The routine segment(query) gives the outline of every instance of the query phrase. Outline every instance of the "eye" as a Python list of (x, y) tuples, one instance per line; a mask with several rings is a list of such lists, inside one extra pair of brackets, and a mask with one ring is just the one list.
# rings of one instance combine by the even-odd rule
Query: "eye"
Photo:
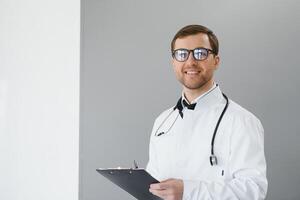
[(179, 60), (185, 60), (188, 56), (189, 52), (187, 50), (181, 49), (179, 49), (175, 51), (175, 58)]
[(208, 53), (209, 52), (205, 49), (199, 48), (200, 49), (195, 49), (194, 51), (194, 55), (196, 59), (202, 59), (207, 57)]

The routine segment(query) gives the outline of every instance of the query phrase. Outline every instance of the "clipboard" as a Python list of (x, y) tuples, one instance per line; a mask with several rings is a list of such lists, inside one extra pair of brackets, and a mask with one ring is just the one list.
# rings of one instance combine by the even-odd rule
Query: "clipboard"
[(127, 192), (139, 200), (160, 200), (162, 199), (158, 197), (149, 192), (149, 190), (150, 184), (155, 183), (160, 183), (156, 179), (151, 176), (148, 172), (141, 168), (134, 169), (114, 168), (97, 168), (96, 171)]

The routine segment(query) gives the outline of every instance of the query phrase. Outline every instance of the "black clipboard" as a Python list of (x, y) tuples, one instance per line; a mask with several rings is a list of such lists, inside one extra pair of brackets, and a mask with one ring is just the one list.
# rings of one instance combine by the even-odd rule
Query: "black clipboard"
[(102, 169), (104, 168), (99, 168), (95, 170), (121, 188), (129, 193), (137, 199), (140, 200), (160, 200), (162, 199), (158, 197), (149, 192), (149, 190), (150, 184), (155, 183), (160, 183), (156, 179), (151, 176), (148, 172), (143, 169), (140, 168), (136, 169), (130, 169), (110, 168)]

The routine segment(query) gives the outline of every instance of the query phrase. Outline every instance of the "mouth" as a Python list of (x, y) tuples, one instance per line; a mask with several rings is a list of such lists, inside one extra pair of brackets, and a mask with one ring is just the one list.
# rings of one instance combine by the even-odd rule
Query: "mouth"
[(186, 74), (189, 75), (196, 75), (200, 73), (200, 71), (196, 70), (188, 70), (183, 72)]

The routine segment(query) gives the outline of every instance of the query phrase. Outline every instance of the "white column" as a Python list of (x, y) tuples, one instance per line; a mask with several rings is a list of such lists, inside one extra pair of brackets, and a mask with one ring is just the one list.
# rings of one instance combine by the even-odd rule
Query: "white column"
[(79, 74), (80, 68), (79, 64), (80, 50), (80, 0), (0, 0), (0, 7), (0, 199), (11, 200), (55, 200), (59, 199), (68, 200), (78, 200), (79, 132)]

